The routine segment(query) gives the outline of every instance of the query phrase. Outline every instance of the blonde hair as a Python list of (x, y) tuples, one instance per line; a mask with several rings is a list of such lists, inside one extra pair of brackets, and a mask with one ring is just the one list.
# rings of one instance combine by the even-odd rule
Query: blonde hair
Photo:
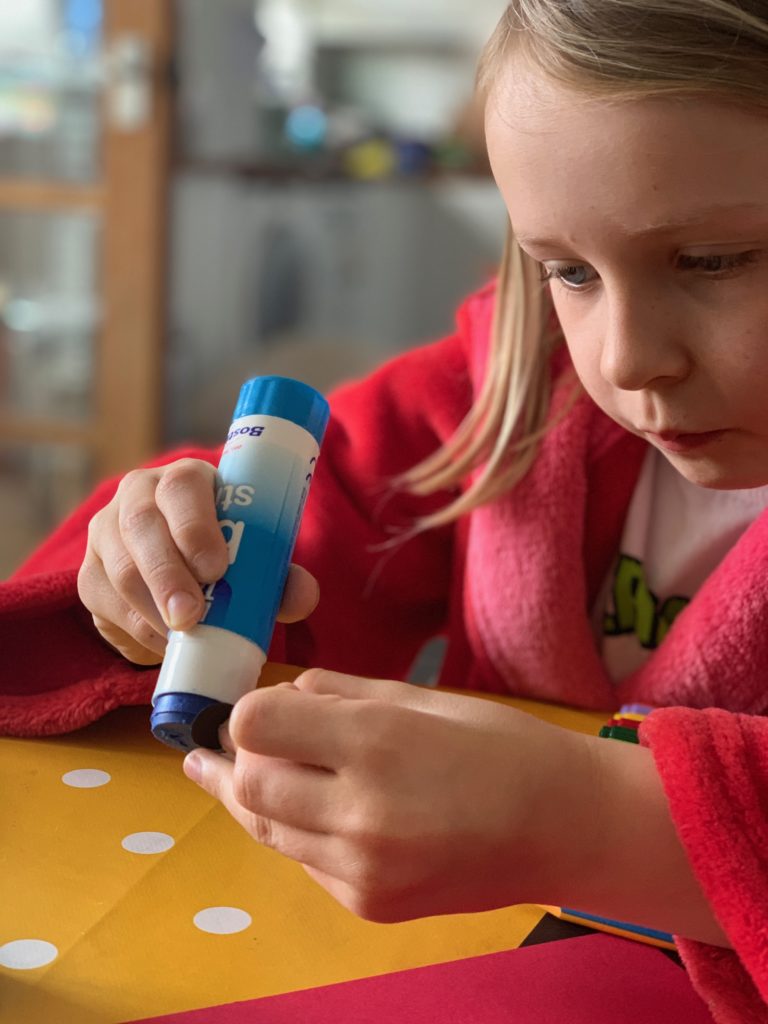
[[(704, 96), (768, 111), (768, 0), (512, 0), (482, 53), (478, 71), (478, 88), (487, 98), (512, 50), (545, 71), (553, 80), (589, 95), (633, 99), (655, 96)], [(479, 469), (468, 488), (456, 499), (418, 523), (419, 529), (445, 524), (504, 493), (524, 477), (535, 458), (539, 443), (552, 424), (549, 407), (549, 357), (562, 338), (551, 318), (551, 303), (537, 264), (518, 246), (510, 227), (499, 273), (486, 376), (479, 397), (453, 437), (439, 450), (402, 476), (398, 482), (413, 493), (425, 495), (456, 487)]]

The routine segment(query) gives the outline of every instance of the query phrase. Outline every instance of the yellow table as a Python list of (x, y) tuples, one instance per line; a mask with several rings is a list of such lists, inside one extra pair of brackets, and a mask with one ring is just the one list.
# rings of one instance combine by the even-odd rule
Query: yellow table
[[(161, 745), (149, 733), (148, 708), (120, 709), (83, 731), (47, 740), (0, 740), (0, 788), (4, 803), (0, 861), (0, 1024), (109, 1024), (302, 989), (514, 948), (545, 914), (541, 907), (521, 906), (482, 914), (435, 918), (384, 926), (361, 921), (339, 906), (295, 864), (256, 844), (213, 799), (183, 777), (180, 754)], [(569, 728), (595, 733), (606, 716), (511, 700), (512, 705)], [(268, 665), (265, 682), (293, 677), (298, 670)], [(222, 934), (203, 929), (209, 928), (239, 929)]]

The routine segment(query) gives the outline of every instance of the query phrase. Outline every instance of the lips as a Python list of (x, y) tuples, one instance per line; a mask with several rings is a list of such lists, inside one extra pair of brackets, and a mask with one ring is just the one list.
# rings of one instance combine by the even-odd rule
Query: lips
[(696, 433), (683, 433), (671, 431), (665, 431), (660, 433), (646, 432), (646, 436), (657, 446), (674, 453), (682, 453), (699, 449), (716, 442), (728, 431), (725, 430), (712, 431)]

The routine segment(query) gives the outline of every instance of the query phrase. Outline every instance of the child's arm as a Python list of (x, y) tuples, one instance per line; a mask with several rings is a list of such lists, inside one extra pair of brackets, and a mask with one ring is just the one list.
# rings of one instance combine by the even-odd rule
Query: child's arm
[[(276, 629), (271, 659), (299, 664), (327, 663), (349, 672), (368, 673), (375, 667), (389, 676), (406, 672), (423, 642), (446, 627), (449, 593), (453, 593), (452, 540), (451, 528), (429, 531), (394, 554), (380, 546), (392, 538), (391, 525), (411, 526), (413, 517), (431, 512), (446, 495), (417, 499), (401, 493), (385, 503), (390, 479), (437, 449), (455, 430), (473, 400), (468, 356), (476, 334), (486, 335), (494, 297), (486, 288), (460, 309), (456, 333), (443, 341), (405, 353), (360, 384), (341, 388), (333, 399), (334, 423), (329, 429), (294, 559), (324, 583), (321, 604), (310, 623)], [(116, 623), (110, 619), (110, 591), (105, 604), (96, 552), (79, 578), (87, 607), (78, 599), (78, 570), (87, 549), (89, 523), (113, 499), (119, 480), (102, 485), (7, 583), (0, 584), (0, 643), (6, 666), (0, 682), (0, 734), (45, 735), (82, 727), (116, 706), (148, 702), (154, 683), (153, 670), (145, 671), (114, 653), (93, 629), (92, 614), (131, 637), (130, 616)], [(187, 456), (216, 464), (217, 452), (187, 452)], [(145, 662), (160, 658), (139, 639)], [(50, 650), (56, 650), (57, 672), (50, 672)]]
[(189, 775), (197, 764), (204, 788), (215, 794), (257, 839), (298, 860), (340, 902), (363, 917), (383, 921), (489, 909), (521, 902), (565, 904), (719, 945), (729, 944), (698, 884), (677, 835), (651, 752), (638, 746), (571, 733), (495, 703), (391, 683), (313, 671), (284, 687), (249, 695), (235, 707), (226, 743), (236, 755), (236, 764), (209, 752), (196, 751), (184, 764)]
[(695, 877), (673, 821), (660, 776), (650, 751), (636, 744), (584, 737), (591, 756), (595, 758), (596, 792), (590, 792), (577, 782), (574, 798), (581, 807), (595, 806), (597, 816), (594, 832), (583, 836), (585, 859), (575, 865), (574, 877), (562, 883), (568, 895), (556, 901), (619, 920), (642, 924), (685, 937), (720, 946), (730, 945)]
[[(365, 380), (339, 389), (332, 397), (332, 414), (294, 555), (295, 563), (308, 569), (299, 578), (304, 584), (314, 576), (328, 583), (313, 622), (277, 635), (269, 653), (273, 660), (305, 665), (321, 661), (343, 671), (370, 672), (377, 664), (385, 674), (404, 676), (423, 643), (445, 629), (453, 569), (453, 526), (419, 532), (409, 542), (397, 543), (397, 531), (412, 531), (415, 523), (451, 498), (446, 494), (418, 497), (393, 484), (399, 475), (438, 448), (468, 410), (471, 397), (464, 342), (459, 335), (393, 359)], [(184, 630), (197, 623), (204, 608), (200, 585), (216, 581), (226, 569), (227, 549), (215, 517), (215, 467), (200, 459), (182, 459), (163, 466), (141, 468), (124, 476), (111, 499), (87, 523), (88, 541), (78, 579), (79, 596), (103, 638), (134, 664), (157, 665), (164, 656), (167, 629)], [(318, 603), (306, 584), (283, 621), (298, 622)]]

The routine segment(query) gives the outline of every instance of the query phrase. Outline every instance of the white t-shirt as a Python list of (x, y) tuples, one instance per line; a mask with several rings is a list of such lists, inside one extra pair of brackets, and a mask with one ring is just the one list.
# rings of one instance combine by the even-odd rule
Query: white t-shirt
[(610, 677), (617, 682), (638, 668), (660, 644), (676, 616), (753, 521), (768, 507), (768, 487), (727, 491), (705, 488), (688, 482), (659, 451), (651, 447), (644, 462), (630, 504), (618, 558), (596, 607), (603, 659)]

